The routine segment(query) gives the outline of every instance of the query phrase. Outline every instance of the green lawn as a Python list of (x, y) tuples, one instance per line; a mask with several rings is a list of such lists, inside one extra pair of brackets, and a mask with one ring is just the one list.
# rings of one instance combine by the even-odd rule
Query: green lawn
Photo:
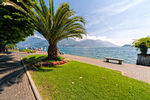
[(18, 50), (13, 50), (9, 49), (8, 51), (20, 51)]
[[(81, 99), (88, 100), (86, 99), (92, 100), (90, 99), (96, 100), (94, 99), (114, 100), (150, 100), (150, 84), (130, 78), (124, 76), (119, 72), (89, 64), (79, 62), (71, 60), (72, 61), (66, 64), (53, 67), (44, 67), (36, 68), (36, 71), (30, 73), (41, 95), (43, 99), (44, 100), (55, 99), (53, 100), (59, 99), (63, 99), (67, 100), (72, 99)], [(25, 59), (25, 63), (32, 62), (39, 57), (43, 56), (47, 56), (45, 55), (30, 55)]]

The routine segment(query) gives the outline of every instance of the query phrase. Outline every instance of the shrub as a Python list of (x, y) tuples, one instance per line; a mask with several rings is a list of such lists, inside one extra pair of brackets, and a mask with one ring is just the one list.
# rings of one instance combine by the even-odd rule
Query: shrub
[(60, 56), (58, 56), (56, 57), (51, 58), (47, 57), (46, 56), (45, 60), (58, 60), (59, 61), (64, 60), (64, 58)]
[(52, 62), (51, 63), (50, 61), (49, 66), (54, 66)]
[(34, 50), (26, 49), (23, 49), (19, 50), (20, 52), (31, 53), (35, 53), (37, 51)]
[(64, 59), (65, 63), (66, 63), (70, 62), (69, 59)]
[(146, 55), (149, 47), (150, 47), (150, 37), (148, 36), (149, 37), (137, 39), (132, 42), (133, 46), (137, 48), (137, 50), (140, 49), (142, 55)]
[(50, 63), (46, 62), (41, 65), (45, 66), (50, 65), (48, 64)]

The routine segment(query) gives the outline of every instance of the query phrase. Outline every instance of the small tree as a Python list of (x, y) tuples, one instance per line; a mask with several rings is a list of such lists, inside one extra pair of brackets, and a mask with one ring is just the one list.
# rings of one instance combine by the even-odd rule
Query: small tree
[(8, 45), (7, 43), (6, 48), (14, 49), (16, 45), (17, 46), (16, 44), (10, 44)]
[(150, 37), (149, 36), (145, 38), (135, 39), (132, 43), (134, 48), (135, 47), (138, 49), (136, 50), (140, 49), (141, 53), (141, 54), (145, 56), (147, 53), (148, 49), (150, 46)]

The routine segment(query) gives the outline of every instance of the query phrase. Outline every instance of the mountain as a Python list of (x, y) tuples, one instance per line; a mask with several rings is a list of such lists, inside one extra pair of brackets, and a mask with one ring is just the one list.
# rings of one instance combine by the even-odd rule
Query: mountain
[(126, 44), (121, 47), (132, 47), (132, 45), (128, 44)]
[[(49, 44), (47, 40), (44, 40), (40, 38), (34, 37), (30, 37), (26, 39), (26, 41), (21, 42), (17, 44), (17, 47), (27, 47), (25, 46), (30, 47), (40, 47), (43, 46), (41, 47), (45, 46), (49, 46)], [(78, 41), (76, 41), (74, 40), (69, 38), (68, 40), (66, 39), (61, 40), (57, 45), (59, 47), (70, 47)]]
[(66, 39), (61, 40), (57, 45), (59, 47), (72, 47), (72, 45), (73, 45), (78, 42), (70, 38), (68, 40)]
[(35, 46), (33, 45), (40, 43), (41, 42), (45, 43), (42, 41), (45, 41), (41, 39), (36, 37), (30, 37), (25, 40), (27, 41), (23, 41), (17, 44), (17, 47), (24, 47), (28, 46), (26, 47)]
[(85, 40), (78, 42), (71, 47), (118, 47), (118, 46), (112, 43), (106, 41), (96, 40), (92, 40), (89, 39)]
[[(66, 39), (61, 40), (57, 45), (59, 47), (120, 47), (116, 45), (107, 41), (96, 40), (92, 40), (88, 39), (80, 41), (79, 42), (74, 40), (74, 39), (69, 38), (68, 40)], [(35, 37), (29, 37), (31, 38), (27, 38), (26, 41), (21, 42), (17, 44), (17, 47), (26, 47), (24, 46), (31, 47), (40, 47), (49, 46), (48, 42), (49, 41), (45, 40)]]

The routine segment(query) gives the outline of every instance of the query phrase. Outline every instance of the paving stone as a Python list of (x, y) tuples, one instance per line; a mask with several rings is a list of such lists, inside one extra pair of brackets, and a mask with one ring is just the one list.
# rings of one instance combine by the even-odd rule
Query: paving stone
[(21, 57), (23, 57), (27, 55), (28, 54), (17, 52), (12, 52), (10, 53), (9, 51), (9, 53), (4, 59), (0, 60), (0, 100), (35, 100), (35, 98), (31, 88), (25, 72), (21, 63), (20, 58)]

